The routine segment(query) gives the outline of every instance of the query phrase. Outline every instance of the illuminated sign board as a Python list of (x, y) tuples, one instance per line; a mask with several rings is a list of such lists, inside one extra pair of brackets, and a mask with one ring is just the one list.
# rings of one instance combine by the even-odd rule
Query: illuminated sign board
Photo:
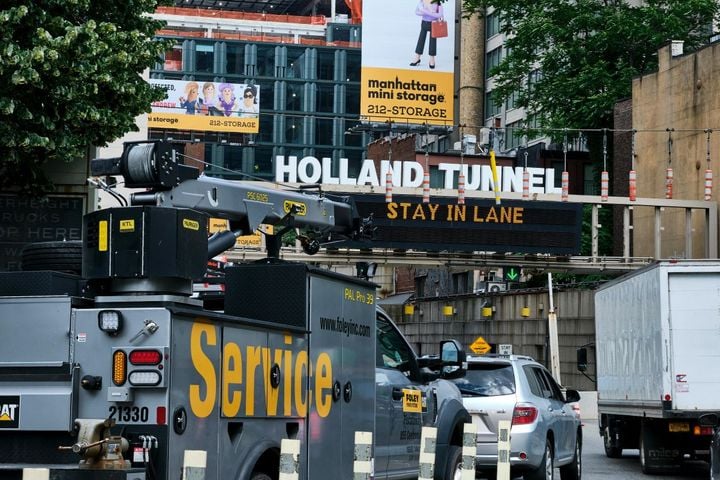
[[(295, 156), (277, 156), (275, 162), (275, 181), (279, 183), (314, 183), (356, 186), (367, 185), (381, 187), (385, 186), (386, 173), (390, 172), (393, 186), (416, 188), (422, 186), (424, 168), (421, 163), (414, 161), (379, 161), (379, 169), (374, 160), (364, 160), (356, 175), (350, 175), (347, 158), (340, 158), (337, 164), (337, 174), (333, 175), (332, 160), (326, 157), (321, 160), (311, 156), (299, 159)], [(462, 165), (458, 163), (440, 163), (437, 167), (444, 189), (456, 188), (459, 175), (462, 171), (466, 180), (466, 190), (493, 191), (493, 178), (490, 165)], [(529, 193), (561, 194), (561, 187), (555, 185), (555, 169), (529, 168)], [(522, 183), (523, 167), (506, 167), (498, 167), (498, 181), (502, 192), (522, 192)]]
[(393, 202), (386, 203), (384, 195), (363, 195), (351, 194), (362, 217), (373, 215), (373, 226), (377, 227), (374, 240), (365, 242), (356, 241), (339, 243), (339, 247), (413, 249), (433, 251), (454, 251), (463, 252), (474, 251), (528, 253), (542, 253), (564, 255), (579, 254), (582, 223), (582, 204), (561, 202), (505, 200), (498, 206), (494, 200), (467, 198), (464, 205), (458, 205), (455, 197), (433, 197), (429, 203), (423, 203), (421, 197), (394, 195)]
[(148, 117), (148, 128), (245, 133), (257, 133), (259, 129), (259, 106), (260, 90), (258, 85), (238, 84), (222, 82), (208, 82), (149, 79), (150, 84), (164, 87), (167, 93), (164, 100), (151, 103), (152, 110)]
[[(389, 120), (405, 123), (427, 123), (431, 125), (452, 125), (453, 119), (455, 48), (455, 2), (436, 3), (432, 0), (363, 0), (361, 87), (361, 117), (365, 120), (379, 122)], [(444, 19), (447, 30), (446, 35), (438, 38), (433, 32), (433, 22)]]

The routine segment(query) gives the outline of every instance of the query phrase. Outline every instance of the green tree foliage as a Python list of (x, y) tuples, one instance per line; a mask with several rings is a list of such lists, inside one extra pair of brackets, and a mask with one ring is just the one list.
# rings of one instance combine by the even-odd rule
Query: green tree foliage
[[(684, 40), (686, 52), (707, 42), (713, 20), (718, 16), (719, 3), (715, 0), (645, 0), (639, 7), (620, 0), (464, 0), (465, 13), (482, 15), (489, 6), (502, 12), (501, 30), (508, 36), (503, 60), (491, 73), (496, 80), (493, 92), (495, 101), (504, 101), (514, 93), (519, 93), (516, 105), (525, 107), (529, 113), (542, 112), (540, 122), (543, 127), (580, 129), (612, 127), (613, 107), (617, 100), (631, 96), (632, 77), (657, 69), (657, 49), (670, 40)], [(542, 73), (528, 84), (528, 77), (534, 70)]]
[(49, 160), (64, 161), (85, 156), (89, 146), (102, 146), (130, 131), (137, 130), (134, 117), (149, 110), (151, 102), (164, 98), (163, 90), (149, 85), (140, 74), (155, 63), (167, 48), (167, 44), (153, 39), (156, 31), (163, 24), (147, 16), (159, 5), (172, 3), (165, 0), (5, 0), (0, 7), (0, 82), (3, 86), (0, 96), (0, 190), (19, 189), (26, 192), (38, 193), (52, 188), (40, 167)]

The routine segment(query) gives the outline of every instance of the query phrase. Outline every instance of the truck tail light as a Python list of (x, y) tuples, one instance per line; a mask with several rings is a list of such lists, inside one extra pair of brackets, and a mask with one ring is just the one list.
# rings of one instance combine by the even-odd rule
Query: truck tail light
[(118, 350), (113, 353), (113, 359), (112, 380), (115, 385), (120, 386), (124, 384), (126, 380), (127, 368), (127, 356), (125, 352), (121, 350)]
[(157, 350), (132, 350), (129, 355), (129, 362), (134, 365), (159, 365), (162, 361), (162, 353)]
[(525, 403), (517, 403), (513, 411), (512, 422), (512, 426), (521, 425), (526, 425), (531, 424), (537, 419), (538, 413), (538, 409), (534, 405)]
[(696, 436), (713, 435), (714, 431), (713, 427), (705, 426), (695, 425), (693, 429), (693, 434)]
[(160, 384), (162, 379), (161, 375), (158, 371), (148, 370), (137, 370), (131, 372), (128, 377), (129, 383), (134, 386), (154, 386)]
[(165, 425), (167, 421), (167, 411), (165, 406), (158, 406), (156, 409), (156, 421), (157, 425)]

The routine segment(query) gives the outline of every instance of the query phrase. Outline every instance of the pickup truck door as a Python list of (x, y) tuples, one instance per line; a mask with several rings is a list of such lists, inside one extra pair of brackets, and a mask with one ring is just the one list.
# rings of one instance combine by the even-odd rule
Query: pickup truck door
[[(420, 385), (411, 379), (411, 373), (417, 366), (415, 354), (395, 326), (380, 314), (377, 319), (376, 378), (376, 426), (377, 430), (376, 447), (376, 479), (417, 478), (419, 458), (420, 435), (423, 423), (432, 422), (430, 416), (422, 410), (428, 411), (428, 395)], [(385, 465), (387, 470), (381, 472), (380, 467)]]

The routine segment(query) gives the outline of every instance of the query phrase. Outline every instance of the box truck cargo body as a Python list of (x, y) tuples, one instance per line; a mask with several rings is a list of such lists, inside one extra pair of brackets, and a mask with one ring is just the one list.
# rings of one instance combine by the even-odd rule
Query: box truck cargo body
[(720, 261), (662, 261), (608, 283), (595, 292), (598, 409), (600, 433), (604, 436), (606, 454), (611, 457), (619, 456), (624, 448), (640, 448), (640, 460), (645, 473), (679, 466), (683, 459), (707, 456), (711, 430), (698, 425), (697, 419), (703, 413), (720, 411), (720, 370), (715, 367), (720, 359)]

